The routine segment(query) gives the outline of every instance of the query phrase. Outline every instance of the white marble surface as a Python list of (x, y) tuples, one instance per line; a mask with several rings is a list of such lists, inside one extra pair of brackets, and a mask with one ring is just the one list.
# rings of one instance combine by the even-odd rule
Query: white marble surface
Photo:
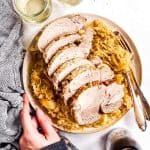
[[(147, 0), (94, 0), (83, 0), (78, 6), (72, 7), (65, 7), (61, 5), (54, 1), (53, 9), (51, 17), (45, 22), (39, 25), (33, 25), (24, 23), (24, 44), (27, 48), (33, 37), (43, 25), (52, 19), (62, 15), (77, 12), (75, 13), (83, 12), (96, 14), (105, 17), (114, 21), (126, 31), (135, 43), (137, 47), (142, 60), (143, 74), (142, 89), (144, 92), (146, 97), (150, 100), (150, 73), (149, 69), (150, 63), (150, 6), (150, 2)], [(112, 129), (118, 127), (124, 127), (130, 130), (134, 135), (144, 150), (148, 150), (150, 146), (150, 141), (149, 143), (150, 135), (150, 122), (148, 123), (148, 127), (146, 132), (142, 133), (138, 128), (134, 120), (133, 110), (131, 110), (126, 116), (113, 126), (111, 128), (107, 129), (102, 132), (91, 134), (73, 134), (63, 133), (76, 145), (77, 145), (80, 150), (104, 150), (104, 145), (105, 137), (106, 133)]]

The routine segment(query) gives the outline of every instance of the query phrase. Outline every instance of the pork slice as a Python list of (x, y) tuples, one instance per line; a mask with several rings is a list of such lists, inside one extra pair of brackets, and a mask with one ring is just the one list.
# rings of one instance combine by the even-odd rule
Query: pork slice
[(112, 79), (114, 77), (114, 73), (111, 69), (107, 64), (102, 63), (102, 65), (101, 63), (98, 67), (101, 71), (102, 72), (101, 75), (101, 80), (102, 82)]
[(59, 67), (53, 75), (52, 77), (52, 81), (56, 89), (58, 89), (58, 86), (59, 82), (60, 82), (69, 74), (75, 69), (81, 66), (87, 65), (91, 66), (95, 67), (94, 66), (91, 62), (86, 59), (80, 58), (76, 58), (74, 59), (70, 59), (72, 60), (67, 61)]
[(124, 95), (124, 86), (122, 85), (120, 85), (116, 83), (113, 83), (107, 87), (106, 92), (106, 99), (102, 102), (101, 107), (102, 112), (106, 113), (110, 113), (116, 110), (122, 105), (122, 100), (124, 99), (122, 99)]
[(106, 86), (102, 85), (98, 85), (100, 86), (95, 86), (87, 89), (80, 94), (77, 99), (74, 100), (72, 104), (72, 113), (75, 119), (78, 123), (78, 124), (83, 125), (92, 123), (96, 121), (100, 118), (100, 112), (99, 114), (100, 109), (100, 106), (103, 101), (104, 101), (105, 97)]
[[(39, 38), (38, 42), (38, 46), (39, 50), (44, 51), (44, 50), (46, 47), (51, 41), (59, 36), (63, 35), (64, 34), (71, 34), (76, 32), (80, 30), (84, 25), (86, 21), (86, 18), (82, 16), (78, 15), (78, 16), (79, 17), (76, 16), (61, 18), (49, 24), (44, 30)], [(78, 18), (78, 20), (76, 19)]]
[(93, 29), (89, 28), (86, 28), (85, 30), (85, 34), (82, 35), (82, 39), (80, 44), (79, 47), (82, 48), (88, 47), (90, 50), (92, 47), (92, 42), (94, 33)]
[[(86, 84), (94, 81), (98, 81), (103, 82), (109, 80), (111, 80), (113, 77), (113, 71), (107, 66), (105, 70), (104, 67), (100, 69), (87, 70), (78, 75), (73, 79), (65, 86), (64, 85), (63, 91), (63, 95), (65, 104), (67, 104), (68, 99), (74, 95), (80, 87), (84, 86)], [(107, 69), (107, 73), (105, 73), (106, 71)], [(104, 75), (106, 76), (104, 79)]]
[(48, 63), (48, 62), (51, 58), (59, 49), (60, 48), (65, 46), (70, 43), (72, 43), (76, 41), (79, 41), (80, 42), (79, 46), (80, 48), (84, 48), (85, 50), (85, 47), (88, 51), (90, 50), (92, 46), (92, 42), (94, 31), (92, 29), (88, 28), (86, 29), (85, 30), (85, 34), (81, 35), (81, 36), (78, 34), (69, 35), (64, 37), (62, 37), (58, 40), (54, 41), (51, 43), (49, 45), (46, 49), (44, 53), (44, 58), (46, 63)]
[(56, 52), (61, 48), (67, 45), (68, 44), (75, 42), (75, 41), (80, 39), (82, 37), (78, 34), (72, 34), (74, 35), (69, 35), (61, 38), (58, 40), (54, 41), (48, 45), (48, 46), (45, 50), (43, 56), (46, 63), (50, 62), (49, 61)]
[(87, 52), (87, 49), (81, 48), (75, 46), (71, 46), (73, 47), (67, 48), (57, 55), (56, 53), (56, 57), (55, 55), (53, 59), (49, 64), (48, 71), (48, 75), (50, 76), (55, 72), (58, 67), (67, 61), (72, 59), (75, 58), (86, 58), (88, 56), (89, 52)]

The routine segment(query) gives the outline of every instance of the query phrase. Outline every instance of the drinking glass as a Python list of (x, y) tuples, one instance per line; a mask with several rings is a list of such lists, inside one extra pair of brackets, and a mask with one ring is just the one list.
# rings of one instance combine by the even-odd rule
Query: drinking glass
[(44, 21), (50, 16), (52, 9), (52, 5), (51, 0), (14, 0), (13, 5), (14, 3), (14, 7), (17, 12), (21, 17), (24, 21), (35, 23), (40, 23)]

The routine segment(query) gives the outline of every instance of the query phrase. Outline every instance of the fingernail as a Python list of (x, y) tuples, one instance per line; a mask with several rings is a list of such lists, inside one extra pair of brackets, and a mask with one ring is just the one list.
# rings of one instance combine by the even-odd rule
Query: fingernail
[(35, 107), (35, 111), (37, 112), (38, 108), (39, 107)]

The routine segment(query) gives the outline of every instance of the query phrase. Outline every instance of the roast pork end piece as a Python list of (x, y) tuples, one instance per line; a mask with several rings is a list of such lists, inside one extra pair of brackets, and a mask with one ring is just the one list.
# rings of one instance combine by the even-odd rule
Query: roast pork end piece
[(106, 92), (106, 99), (102, 102), (101, 107), (101, 111), (104, 113), (110, 113), (118, 109), (120, 109), (118, 108), (122, 105), (124, 93), (124, 86), (122, 85), (120, 85), (116, 83), (113, 83), (107, 87)]
[(105, 97), (105, 94), (106, 86), (102, 85), (98, 85), (98, 86), (91, 87), (81, 93), (77, 98), (78, 99), (73, 100), (72, 107), (72, 113), (74, 117), (76, 122), (78, 122), (78, 124), (83, 125), (92, 123), (96, 121), (100, 118), (100, 104), (104, 101)]

